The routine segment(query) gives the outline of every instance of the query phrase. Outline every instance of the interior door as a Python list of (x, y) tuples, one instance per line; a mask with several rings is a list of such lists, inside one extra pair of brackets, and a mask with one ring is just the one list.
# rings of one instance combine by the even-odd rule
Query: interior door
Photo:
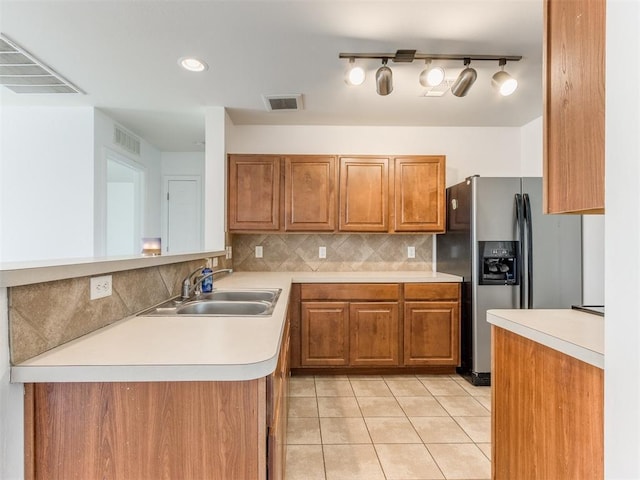
[(166, 183), (167, 215), (167, 230), (165, 252), (170, 253), (192, 252), (202, 250), (201, 212), (200, 191), (200, 182), (197, 177), (189, 178), (168, 178)]

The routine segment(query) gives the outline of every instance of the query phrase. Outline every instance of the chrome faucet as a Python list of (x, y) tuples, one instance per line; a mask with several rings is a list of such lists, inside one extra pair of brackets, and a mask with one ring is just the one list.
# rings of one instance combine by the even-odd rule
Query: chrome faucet
[(192, 277), (194, 277), (197, 273), (201, 272), (204, 266), (200, 266), (195, 270), (185, 277), (182, 282), (181, 297), (183, 300), (188, 298), (190, 294)]
[[(206, 279), (215, 275), (219, 273), (231, 273), (234, 271), (231, 269), (220, 269), (206, 274), (199, 277), (194, 281), (192, 285), (190, 284), (191, 278), (195, 272), (190, 275), (185, 280), (186, 283), (183, 283), (182, 295), (182, 299), (185, 300), (189, 298), (194, 292), (202, 283)], [(186, 284), (186, 290), (184, 289)]]

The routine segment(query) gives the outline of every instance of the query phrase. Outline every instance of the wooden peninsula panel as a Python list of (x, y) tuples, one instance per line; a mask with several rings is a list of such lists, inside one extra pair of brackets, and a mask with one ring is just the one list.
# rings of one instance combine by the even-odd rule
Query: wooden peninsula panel
[(492, 326), (492, 467), (494, 480), (538, 480), (542, 479), (593, 480), (604, 478), (603, 444), (604, 440), (604, 416), (603, 370), (496, 326)]
[(27, 479), (58, 480), (146, 479), (187, 480), (246, 478), (266, 479), (266, 432), (265, 405), (266, 397), (265, 378), (251, 381), (232, 382), (53, 383), (40, 383), (31, 385), (33, 406), (25, 409), (27, 418), (32, 412), (31, 430), (24, 435), (35, 439), (27, 466), (33, 475)]

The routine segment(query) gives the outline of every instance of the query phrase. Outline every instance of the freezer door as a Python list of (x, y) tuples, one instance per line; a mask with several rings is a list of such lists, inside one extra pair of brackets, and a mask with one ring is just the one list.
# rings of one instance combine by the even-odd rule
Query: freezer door
[[(522, 178), (522, 193), (528, 193), (531, 205), (532, 225), (532, 263), (533, 269), (532, 274), (533, 280), (532, 287), (533, 297), (532, 308), (569, 308), (573, 304), (582, 304), (582, 226), (581, 215), (553, 215), (543, 214), (542, 197), (542, 178)], [(524, 276), (528, 278), (528, 266), (525, 266)]]

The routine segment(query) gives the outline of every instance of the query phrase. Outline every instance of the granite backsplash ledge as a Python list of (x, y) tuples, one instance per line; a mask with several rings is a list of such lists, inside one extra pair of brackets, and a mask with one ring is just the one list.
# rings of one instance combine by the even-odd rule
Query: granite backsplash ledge
[[(433, 267), (433, 234), (408, 234), (396, 235), (374, 234), (317, 234), (233, 234), (232, 239), (234, 269), (238, 271), (416, 271), (431, 271)], [(407, 259), (407, 249), (410, 245), (415, 247), (415, 258)], [(255, 246), (263, 246), (263, 258), (255, 258)], [(319, 259), (319, 249), (322, 246), (326, 247), (326, 259)]]
[[(86, 334), (159, 303), (172, 296), (179, 294), (182, 278), (204, 263), (205, 259), (193, 261), (131, 270), (112, 273), (112, 296), (91, 300), (89, 290), (90, 277), (83, 277), (9, 288), (9, 318), (11, 362), (16, 364)], [(227, 262), (222, 256), (221, 263), (217, 268), (225, 268)]]

